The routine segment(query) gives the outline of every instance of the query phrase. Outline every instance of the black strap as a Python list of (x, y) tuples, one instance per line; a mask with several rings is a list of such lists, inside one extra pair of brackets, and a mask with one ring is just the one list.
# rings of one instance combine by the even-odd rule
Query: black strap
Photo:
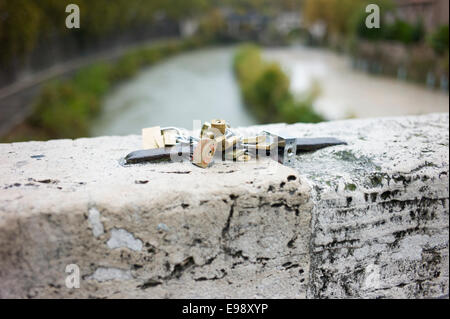
[(330, 137), (326, 137), (324, 138), (297, 138), (296, 140), (297, 148), (297, 152), (306, 151), (313, 151), (332, 146), (343, 145), (347, 145), (347, 143), (338, 139)]
[[(132, 164), (155, 161), (162, 160), (180, 160), (188, 158), (192, 153), (191, 146), (184, 144), (177, 144), (176, 146), (154, 149), (134, 151), (125, 157), (125, 164)], [(346, 142), (333, 138), (296, 138), (297, 148), (297, 152), (308, 151), (313, 151), (332, 146), (342, 145), (346, 145)], [(270, 153), (270, 151), (266, 152), (265, 150), (248, 150), (251, 154), (255, 155), (259, 154)]]
[(191, 150), (189, 146), (176, 144), (178, 145), (168, 147), (155, 149), (141, 150), (136, 151), (132, 152), (125, 157), (125, 164), (133, 164), (147, 162), (162, 160), (167, 160), (171, 159), (175, 160), (185, 158), (190, 156)]

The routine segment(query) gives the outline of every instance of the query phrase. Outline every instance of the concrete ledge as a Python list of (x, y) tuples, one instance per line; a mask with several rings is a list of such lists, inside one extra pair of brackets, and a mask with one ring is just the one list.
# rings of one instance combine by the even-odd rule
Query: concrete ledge
[[(434, 114), (425, 116), (331, 122), (314, 125), (302, 124), (291, 125), (277, 124), (263, 127), (275, 130), (283, 128), (302, 136), (335, 136), (346, 140), (349, 144), (297, 156), (294, 167), (286, 167), (271, 161), (248, 163), (218, 163), (204, 171), (188, 163), (151, 164), (123, 168), (118, 162), (125, 154), (140, 147), (140, 136), (115, 137), (6, 144), (0, 144), (0, 283), (0, 297), (29, 298), (55, 297), (220, 298), (356, 298), (416, 298), (439, 297), (448, 294), (448, 229), (449, 225), (448, 142), (449, 114)], [(78, 264), (81, 272), (81, 288), (69, 289), (65, 286), (67, 264)], [(240, 128), (241, 133), (257, 133), (262, 127)]]

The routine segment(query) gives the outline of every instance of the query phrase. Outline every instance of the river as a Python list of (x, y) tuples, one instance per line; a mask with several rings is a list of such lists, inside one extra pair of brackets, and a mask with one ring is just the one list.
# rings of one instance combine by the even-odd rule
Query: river
[[(104, 111), (93, 127), (92, 136), (140, 134), (142, 128), (153, 126), (176, 126), (192, 129), (193, 120), (209, 121), (214, 118), (224, 118), (233, 126), (245, 126), (257, 123), (246, 111), (241, 99), (239, 89), (232, 73), (232, 60), (236, 47), (219, 47), (199, 50), (173, 57), (155, 66), (142, 70), (139, 75), (115, 88), (104, 100)], [(349, 58), (327, 51), (299, 46), (286, 48), (273, 48), (264, 50), (265, 57), (280, 62), (291, 79), (291, 90), (296, 94), (300, 94), (315, 82), (320, 84), (321, 94), (314, 107), (329, 120), (351, 117), (371, 117), (421, 114), (435, 112), (449, 112), (449, 97), (448, 93), (431, 90), (421, 86), (384, 77), (370, 75), (352, 69)]]
[(203, 49), (173, 57), (154, 66), (146, 69), (133, 79), (119, 86), (105, 98), (102, 115), (95, 124), (92, 132), (92, 136), (140, 134), (142, 128), (154, 126), (175, 126), (193, 129), (193, 120), (209, 121), (215, 118), (224, 118), (233, 126), (245, 126), (256, 124), (255, 120), (248, 114), (242, 102), (239, 88), (234, 78), (232, 70), (232, 61), (235, 47)]

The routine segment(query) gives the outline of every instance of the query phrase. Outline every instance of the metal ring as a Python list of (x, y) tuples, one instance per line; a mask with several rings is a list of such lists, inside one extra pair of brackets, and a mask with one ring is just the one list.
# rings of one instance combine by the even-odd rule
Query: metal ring
[(225, 136), (227, 139), (235, 135), (229, 128), (226, 128), (226, 132)]
[(181, 136), (182, 136), (180, 129), (176, 127), (163, 127), (165, 128), (161, 128), (161, 132), (165, 131), (172, 130), (176, 131), (176, 133)]

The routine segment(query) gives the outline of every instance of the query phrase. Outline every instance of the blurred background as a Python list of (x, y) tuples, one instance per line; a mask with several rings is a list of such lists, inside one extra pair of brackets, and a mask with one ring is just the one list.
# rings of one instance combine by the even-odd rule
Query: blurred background
[[(110, 135), (140, 134), (142, 128), (158, 125), (192, 128), (192, 120), (208, 121), (214, 118), (224, 118), (233, 126), (280, 122), (316, 122), (340, 119), (423, 114), (449, 111), (449, 0), (443, 0), (184, 0), (0, 0), (0, 141), (5, 142)], [(381, 9), (381, 28), (373, 29), (366, 28), (366, 5), (376, 3)], [(77, 4), (80, 10), (80, 28), (67, 29), (66, 24), (66, 5)]]

